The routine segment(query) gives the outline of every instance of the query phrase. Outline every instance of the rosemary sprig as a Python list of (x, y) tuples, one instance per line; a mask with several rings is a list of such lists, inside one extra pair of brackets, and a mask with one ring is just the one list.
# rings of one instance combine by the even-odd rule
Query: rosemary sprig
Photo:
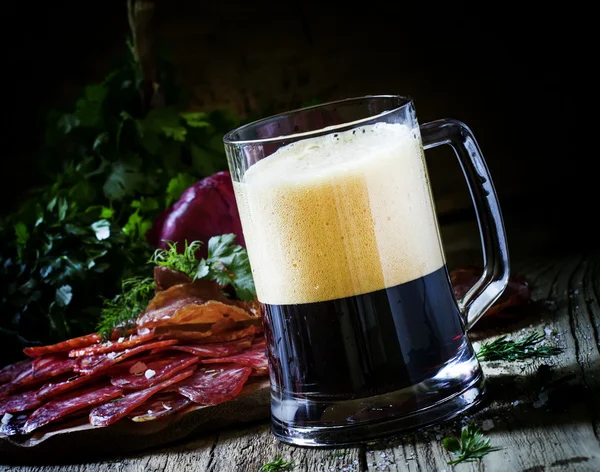
[(473, 425), (469, 425), (462, 430), (460, 437), (452, 437), (444, 438), (442, 442), (445, 449), (457, 456), (454, 460), (448, 462), (448, 464), (453, 465), (463, 462), (471, 462), (481, 458), (490, 452), (500, 449), (490, 445), (490, 440), (485, 438), (480, 430)]
[(477, 357), (481, 360), (488, 361), (500, 360), (511, 361), (528, 359), (549, 357), (561, 353), (563, 349), (553, 346), (535, 346), (545, 338), (543, 334), (533, 333), (523, 339), (515, 341), (511, 340), (507, 340), (507, 335), (502, 336), (491, 342), (483, 343), (477, 353)]
[(287, 461), (283, 460), (281, 456), (276, 456), (275, 460), (263, 464), (259, 470), (259, 472), (274, 472), (287, 471), (291, 470), (295, 465), (295, 460)]

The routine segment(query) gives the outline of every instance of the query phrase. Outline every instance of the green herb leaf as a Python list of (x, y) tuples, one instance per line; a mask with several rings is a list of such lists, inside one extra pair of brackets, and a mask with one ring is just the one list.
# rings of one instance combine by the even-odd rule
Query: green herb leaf
[(216, 281), (223, 286), (232, 285), (238, 298), (242, 300), (252, 300), (256, 295), (256, 291), (251, 271), (251, 268), (246, 249), (239, 245), (234, 245), (235, 234), (223, 234), (225, 235), (215, 236), (210, 239), (208, 245), (208, 258), (207, 263), (211, 270), (207, 277)]
[(208, 113), (202, 112), (189, 112), (187, 113), (182, 113), (181, 116), (184, 120), (188, 126), (195, 128), (203, 128), (212, 126), (210, 122)]
[(258, 472), (274, 472), (287, 471), (292, 470), (295, 466), (295, 460), (287, 461), (283, 460), (281, 456), (276, 456), (275, 459), (262, 465)]
[(127, 196), (133, 196), (137, 191), (142, 191), (147, 177), (141, 171), (141, 161), (137, 159), (131, 162), (118, 161), (112, 164), (110, 173), (105, 182), (103, 188), (104, 195), (110, 200), (120, 200)]
[(477, 357), (481, 360), (486, 361), (495, 361), (499, 360), (506, 361), (510, 361), (523, 360), (533, 358), (541, 358), (550, 357), (561, 353), (563, 349), (553, 346), (535, 346), (545, 339), (544, 334), (533, 333), (521, 340), (514, 341), (507, 339), (507, 335), (502, 336), (493, 341), (489, 342), (483, 343), (477, 353)]
[(16, 237), (16, 241), (19, 246), (22, 246), (26, 244), (30, 236), (29, 232), (26, 225), (22, 222), (16, 223), (14, 228)]
[(167, 186), (165, 199), (166, 201), (166, 206), (170, 206), (174, 202), (180, 198), (184, 191), (195, 183), (198, 179), (188, 174), (184, 173), (180, 173), (174, 177), (170, 179)]
[(472, 462), (482, 457), (491, 452), (500, 448), (490, 446), (490, 440), (485, 438), (480, 430), (473, 425), (469, 425), (461, 431), (460, 438), (452, 437), (445, 438), (441, 441), (445, 449), (457, 456), (457, 458), (447, 463), (453, 465), (463, 462)]
[(114, 330), (120, 329), (124, 332), (135, 324), (135, 320), (146, 308), (154, 293), (155, 285), (152, 278), (133, 277), (123, 280), (121, 288), (121, 293), (116, 295), (112, 300), (105, 300), (102, 310), (100, 322), (97, 327), (97, 331), (104, 339), (108, 339)]

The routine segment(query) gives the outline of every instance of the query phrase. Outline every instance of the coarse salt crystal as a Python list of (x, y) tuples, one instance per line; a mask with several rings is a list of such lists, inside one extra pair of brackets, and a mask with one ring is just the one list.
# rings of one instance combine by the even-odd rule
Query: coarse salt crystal
[(145, 363), (141, 362), (138, 362), (132, 366), (129, 370), (129, 373), (135, 375), (140, 374), (148, 369)]
[(123, 342), (125, 339), (124, 337), (120, 337), (118, 340), (119, 343)]
[(545, 333), (547, 337), (550, 337), (553, 331), (553, 329), (549, 327), (545, 327), (544, 330)]
[(5, 413), (3, 417), (2, 418), (1, 423), (6, 425), (7, 424), (9, 423), (13, 416), (13, 415), (9, 413)]
[(150, 333), (150, 329), (148, 328), (143, 328), (139, 330), (138, 329), (138, 334), (141, 335), (145, 335)]
[(492, 419), (487, 419), (482, 422), (482, 429), (483, 431), (487, 431), (493, 429), (495, 425)]
[(117, 357), (117, 353), (115, 352), (111, 352), (107, 354), (107, 357), (112, 360), (116, 358)]
[(156, 372), (154, 370), (150, 369), (149, 369), (145, 371), (145, 374), (144, 374), (147, 379), (149, 379), (155, 376)]

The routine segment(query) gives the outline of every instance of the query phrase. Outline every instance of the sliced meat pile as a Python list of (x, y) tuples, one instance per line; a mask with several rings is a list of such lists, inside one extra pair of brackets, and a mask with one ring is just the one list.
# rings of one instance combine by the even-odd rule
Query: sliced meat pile
[(259, 304), (232, 300), (224, 296), (216, 283), (203, 280), (193, 282), (188, 277), (157, 267), (155, 278), (157, 292), (137, 321), (137, 328), (125, 332), (118, 331), (107, 341), (95, 333), (51, 345), (25, 348), (27, 359), (0, 369), (0, 434), (9, 435), (28, 434), (85, 416), (92, 425), (106, 426), (127, 418), (136, 422), (150, 421), (184, 411), (195, 405), (214, 405), (234, 399), (238, 396), (250, 378), (269, 376)]

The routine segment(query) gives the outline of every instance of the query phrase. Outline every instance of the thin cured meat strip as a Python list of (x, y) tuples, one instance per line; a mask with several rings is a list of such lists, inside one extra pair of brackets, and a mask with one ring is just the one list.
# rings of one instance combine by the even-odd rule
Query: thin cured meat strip
[(116, 376), (111, 377), (111, 383), (125, 390), (139, 390), (151, 387), (169, 378), (188, 367), (198, 362), (198, 358), (192, 355), (179, 353), (181, 354), (154, 360), (148, 362), (140, 361), (132, 366), (130, 370)]
[(143, 422), (155, 420), (178, 412), (193, 404), (189, 399), (176, 392), (160, 392), (128, 415), (134, 422)]
[[(168, 346), (160, 350), (170, 350), (181, 351), (193, 354), (198, 357), (209, 358), (223, 357), (235, 354), (251, 347), (251, 338), (243, 338), (238, 340), (220, 343), (202, 344), (192, 344)], [(151, 352), (154, 353), (161, 351), (156, 349)]]
[(174, 339), (170, 339), (141, 345), (131, 349), (127, 349), (121, 352), (112, 352), (95, 356), (79, 358), (80, 362), (76, 368), (76, 371), (83, 375), (91, 375), (108, 369), (112, 366), (124, 360), (143, 352), (178, 343), (178, 340)]
[(180, 340), (181, 341), (192, 341), (201, 344), (213, 343), (231, 341), (255, 335), (263, 331), (262, 325), (257, 320), (257, 325), (253, 324), (247, 327), (238, 330), (222, 332), (217, 334), (211, 333), (207, 337), (205, 333), (200, 333), (193, 331), (188, 331), (177, 329), (178, 327), (166, 328), (164, 332), (165, 337), (172, 337)]
[(69, 357), (74, 357), (91, 356), (106, 353), (119, 351), (138, 346), (154, 338), (155, 336), (154, 330), (144, 334), (134, 334), (120, 341), (121, 337), (117, 342), (108, 341), (83, 348), (71, 350), (69, 353)]
[(33, 412), (29, 417), (22, 430), (25, 435), (49, 423), (57, 420), (84, 408), (108, 402), (122, 395), (122, 389), (111, 385), (100, 388), (96, 386), (87, 389), (81, 392), (76, 392), (45, 404)]
[(42, 400), (62, 394), (70, 391), (83, 385), (89, 384), (93, 381), (97, 380), (97, 377), (92, 375), (82, 376), (81, 375), (56, 383), (46, 383), (37, 393), (38, 398)]
[(27, 386), (42, 382), (51, 378), (56, 377), (62, 374), (73, 371), (76, 365), (76, 360), (65, 358), (63, 354), (57, 354), (36, 358), (33, 362), (29, 369), (24, 371), (9, 383), (4, 385), (0, 386), (0, 398), (14, 391)]
[(199, 368), (189, 380), (178, 386), (177, 391), (194, 402), (203, 405), (215, 405), (233, 399), (239, 394), (252, 371), (252, 368), (233, 364), (226, 364), (222, 365)]
[(226, 363), (230, 363), (242, 365), (250, 367), (255, 370), (258, 375), (262, 374), (266, 375), (268, 372), (268, 361), (264, 346), (260, 344), (256, 344), (250, 349), (234, 355), (220, 358), (202, 359), (201, 363), (205, 364)]
[(101, 341), (101, 336), (95, 333), (67, 340), (56, 344), (44, 346), (27, 347), (23, 351), (28, 357), (37, 357), (45, 355), (68, 351), (79, 348), (85, 347)]
[(32, 363), (32, 359), (25, 359), (12, 364), (8, 365), (1, 369), (0, 370), (0, 383), (5, 383), (10, 382), (21, 374), (25, 371), (31, 368)]
[(194, 373), (195, 366), (187, 369), (181, 372), (161, 383), (147, 389), (128, 394), (118, 401), (106, 403), (95, 408), (89, 413), (89, 420), (92, 425), (101, 426), (106, 426), (115, 422), (127, 415), (149, 399), (153, 395), (166, 388), (188, 378)]
[(35, 408), (40, 405), (41, 401), (38, 396), (35, 390), (18, 394), (1, 399), (0, 400), (0, 416), (1, 416), (7, 413), (14, 413), (29, 410)]

